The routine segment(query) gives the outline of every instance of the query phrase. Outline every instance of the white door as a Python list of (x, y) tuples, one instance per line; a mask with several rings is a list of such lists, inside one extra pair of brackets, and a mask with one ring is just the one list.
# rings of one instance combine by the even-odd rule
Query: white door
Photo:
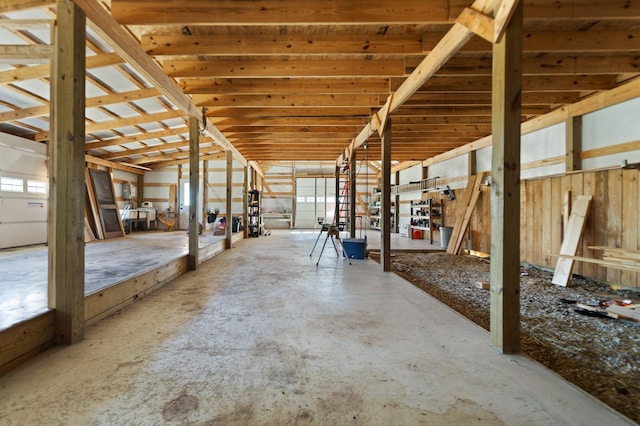
[(296, 180), (296, 224), (297, 228), (315, 229), (320, 227), (319, 222), (326, 223), (332, 223), (335, 211), (335, 179), (317, 178), (300, 178)]
[(180, 229), (186, 229), (189, 223), (188, 219), (189, 215), (190, 195), (190, 182), (188, 178), (186, 179), (180, 179), (179, 190), (178, 188), (179, 194), (178, 198), (179, 200), (179, 204), (178, 221)]
[(297, 228), (306, 229), (313, 229), (317, 224), (315, 205), (316, 199), (316, 179), (312, 178), (298, 178), (296, 181), (296, 217), (295, 222)]

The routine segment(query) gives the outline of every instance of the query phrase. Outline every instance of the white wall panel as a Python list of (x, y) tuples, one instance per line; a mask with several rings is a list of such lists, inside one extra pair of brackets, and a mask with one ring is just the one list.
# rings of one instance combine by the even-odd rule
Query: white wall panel
[[(587, 114), (583, 118), (583, 151), (640, 140), (640, 97), (622, 103)], [(627, 152), (583, 160), (583, 169), (592, 169), (606, 167), (614, 167), (619, 165), (625, 160), (629, 163), (635, 163), (640, 162), (640, 150), (636, 150)]]
[[(22, 179), (23, 183), (22, 192), (16, 192), (0, 191), (0, 248), (46, 243), (47, 239), (48, 187), (48, 175), (46, 165), (46, 145), (10, 135), (0, 134), (0, 176)], [(43, 183), (45, 188), (45, 194), (28, 192), (28, 180), (34, 180)]]
[(490, 172), (492, 163), (492, 145), (487, 147), (483, 148), (476, 151), (476, 169), (478, 173), (483, 172)]
[[(447, 179), (453, 179), (466, 176), (468, 172), (468, 155), (462, 155), (428, 167), (428, 178), (439, 177), (438, 182)], [(452, 189), (464, 188), (466, 185), (466, 181), (456, 181), (449, 184)]]

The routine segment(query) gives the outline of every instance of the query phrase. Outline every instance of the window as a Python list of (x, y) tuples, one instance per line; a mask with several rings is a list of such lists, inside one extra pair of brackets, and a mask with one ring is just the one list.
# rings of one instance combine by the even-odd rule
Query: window
[(321, 196), (317, 197), (317, 203), (325, 203), (325, 197)]
[(27, 192), (30, 193), (41, 194), (45, 194), (46, 192), (46, 185), (45, 181), (37, 180), (28, 180), (27, 183)]
[(304, 203), (305, 201), (305, 197), (303, 196), (298, 196), (297, 199), (297, 203)]
[(10, 192), (24, 192), (24, 186), (23, 179), (3, 176), (4, 177), (0, 177), (0, 190)]
[(306, 197), (306, 202), (309, 203), (314, 203), (315, 201), (315, 197)]

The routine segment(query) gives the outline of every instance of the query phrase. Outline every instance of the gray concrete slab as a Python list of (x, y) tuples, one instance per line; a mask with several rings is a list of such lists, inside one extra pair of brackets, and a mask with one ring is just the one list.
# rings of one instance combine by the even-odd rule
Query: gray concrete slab
[(589, 425), (593, 424), (622, 425), (632, 423), (525, 356), (501, 356), (489, 346), (489, 334), (396, 275), (382, 272), (378, 264), (370, 260), (353, 260), (351, 266), (332, 252), (323, 256), (318, 267), (309, 253), (316, 236), (312, 233), (273, 230), (272, 236), (245, 240), (159, 290), (87, 330), (85, 340), (75, 346), (55, 348), (0, 377), (0, 424), (227, 424), (231, 425), (324, 424), (408, 425), (423, 424)]
[[(188, 253), (188, 237), (185, 230), (171, 232), (136, 232), (120, 238), (90, 242), (85, 245), (85, 294), (89, 294), (140, 274)], [(0, 250), (0, 330), (41, 313), (47, 310), (48, 250), (46, 246)], [(217, 236), (207, 233), (199, 236), (199, 247), (205, 247), (225, 238)]]

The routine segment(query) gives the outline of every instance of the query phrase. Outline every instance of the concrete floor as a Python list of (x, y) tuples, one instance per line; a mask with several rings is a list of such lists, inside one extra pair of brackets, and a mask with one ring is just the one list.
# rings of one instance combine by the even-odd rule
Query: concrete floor
[[(87, 244), (85, 250), (85, 294), (89, 294), (140, 274), (188, 253), (188, 235), (182, 230), (172, 232), (134, 232), (122, 238), (92, 242)], [(47, 307), (48, 252), (46, 246), (0, 250), (0, 330), (46, 311)], [(397, 235), (392, 235), (392, 249), (412, 249), (439, 248), (439, 246), (431, 246), (426, 241), (401, 238)], [(369, 231), (355, 234), (357, 238), (368, 238), (370, 247), (380, 248), (380, 231)], [(201, 248), (224, 239), (224, 236), (214, 236), (210, 231), (199, 236), (199, 244)], [(323, 233), (317, 246), (321, 246), (327, 233)], [(314, 231), (317, 238), (319, 230)]]
[(426, 424), (550, 425), (633, 424), (525, 356), (502, 356), (492, 349), (486, 332), (399, 277), (382, 271), (372, 260), (354, 260), (352, 267), (332, 252), (323, 256), (318, 267), (309, 255), (316, 232), (274, 231), (273, 235), (243, 241), (147, 297), (87, 329), (84, 341), (74, 346), (53, 348), (0, 378), (0, 424), (121, 424), (144, 425), (167, 424), (330, 424), (403, 425)]
[[(150, 269), (159, 266), (188, 253), (188, 235), (183, 230), (172, 232), (135, 232), (124, 237), (87, 243), (85, 247), (85, 294), (89, 294), (135, 276)], [(47, 310), (48, 250), (46, 246), (0, 250), (0, 302), (0, 330)], [(199, 235), (199, 246), (204, 247), (224, 239), (224, 236), (214, 236), (210, 233)]]

